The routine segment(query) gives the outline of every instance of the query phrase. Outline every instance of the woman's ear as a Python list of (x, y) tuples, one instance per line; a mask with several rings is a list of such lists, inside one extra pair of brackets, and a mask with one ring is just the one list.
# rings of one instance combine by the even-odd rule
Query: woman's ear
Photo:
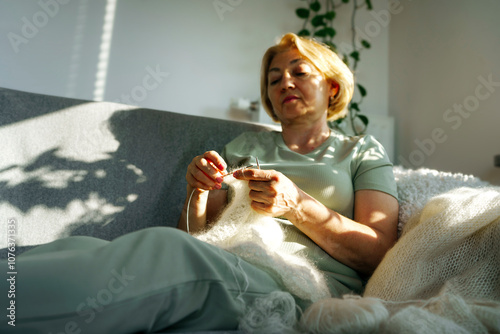
[(339, 91), (339, 84), (337, 82), (333, 81), (331, 81), (331, 95), (329, 96), (334, 97), (336, 97)]

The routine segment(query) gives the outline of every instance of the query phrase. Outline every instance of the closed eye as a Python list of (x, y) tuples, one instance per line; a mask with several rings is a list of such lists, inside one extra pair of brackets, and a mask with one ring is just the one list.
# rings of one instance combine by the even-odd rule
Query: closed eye
[(274, 85), (278, 83), (279, 82), (281, 78), (278, 78), (270, 81), (270, 85)]

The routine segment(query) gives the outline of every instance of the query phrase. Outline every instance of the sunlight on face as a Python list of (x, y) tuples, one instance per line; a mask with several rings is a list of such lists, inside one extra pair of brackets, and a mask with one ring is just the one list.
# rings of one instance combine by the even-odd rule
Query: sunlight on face
[(326, 117), (330, 93), (329, 84), (322, 74), (315, 67), (315, 66), (302, 56), (297, 49), (292, 49), (278, 54), (273, 58), (268, 71), (268, 96), (273, 106), (274, 111), (282, 123), (288, 123), (300, 118), (313, 118)]

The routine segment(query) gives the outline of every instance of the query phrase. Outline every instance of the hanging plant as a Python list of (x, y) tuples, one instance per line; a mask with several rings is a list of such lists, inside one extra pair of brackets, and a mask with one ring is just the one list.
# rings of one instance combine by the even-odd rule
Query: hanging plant
[[(307, 3), (307, 7), (301, 7), (296, 9), (296, 14), (299, 18), (304, 20), (302, 28), (297, 34), (300, 36), (310, 36), (320, 41), (342, 57), (343, 61), (349, 66), (354, 74), (360, 59), (361, 51), (371, 47), (369, 41), (365, 40), (357, 41), (357, 33), (355, 27), (355, 20), (357, 11), (362, 8), (366, 8), (366, 10), (372, 10), (373, 8), (370, 0), (303, 0)], [(348, 53), (339, 50), (334, 42), (336, 31), (333, 26), (338, 8), (350, 3), (352, 6), (352, 12), (350, 26), (352, 41), (352, 51)], [(358, 135), (365, 133), (369, 123), (368, 117), (361, 113), (360, 105), (367, 94), (366, 88), (357, 82), (356, 87), (359, 93), (359, 99), (350, 103), (348, 107), (348, 114), (354, 134)], [(338, 120), (331, 122), (331, 126), (336, 128), (342, 131), (340, 124), (346, 119), (343, 118)], [(363, 127), (360, 131), (355, 125), (360, 121)], [(358, 1), (363, 1), (359, 5)]]

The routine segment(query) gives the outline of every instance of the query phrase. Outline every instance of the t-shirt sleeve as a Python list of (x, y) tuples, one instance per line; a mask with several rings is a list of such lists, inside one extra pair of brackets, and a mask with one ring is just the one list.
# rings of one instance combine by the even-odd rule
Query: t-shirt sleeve
[(378, 190), (389, 194), (398, 199), (397, 187), (393, 172), (393, 166), (383, 146), (371, 135), (365, 135), (360, 141), (359, 151), (356, 152), (352, 162), (352, 170), (354, 191), (365, 189)]

